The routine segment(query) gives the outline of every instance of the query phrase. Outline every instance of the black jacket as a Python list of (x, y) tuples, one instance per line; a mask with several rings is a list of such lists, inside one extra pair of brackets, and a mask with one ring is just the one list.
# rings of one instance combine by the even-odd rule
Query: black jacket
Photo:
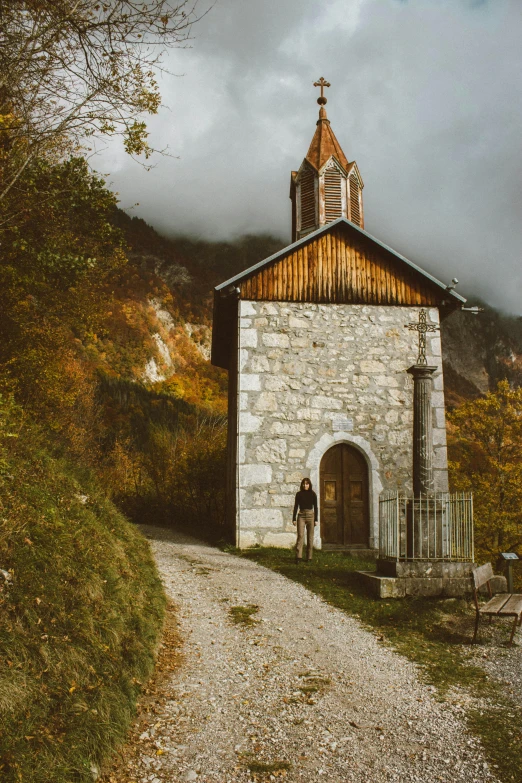
[(293, 513), (293, 521), (296, 521), (298, 509), (301, 511), (314, 509), (314, 521), (317, 522), (318, 516), (317, 497), (315, 491), (311, 489), (307, 490), (302, 490), (298, 491), (295, 497), (295, 501)]

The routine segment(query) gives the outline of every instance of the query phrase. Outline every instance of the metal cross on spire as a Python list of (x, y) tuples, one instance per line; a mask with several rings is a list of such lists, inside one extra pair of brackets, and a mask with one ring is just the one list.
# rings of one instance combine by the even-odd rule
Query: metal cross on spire
[(418, 323), (411, 323), (404, 325), (410, 330), (418, 332), (419, 350), (417, 361), (418, 366), (427, 365), (426, 348), (426, 332), (435, 332), (440, 328), (436, 325), (427, 323), (427, 310), (421, 309), (419, 313), (419, 319)]
[(321, 94), (317, 101), (319, 105), (323, 106), (327, 103), (327, 99), (324, 95), (324, 87), (331, 87), (330, 83), (325, 80), (322, 76), (318, 81), (314, 83), (314, 87), (320, 87), (321, 91)]

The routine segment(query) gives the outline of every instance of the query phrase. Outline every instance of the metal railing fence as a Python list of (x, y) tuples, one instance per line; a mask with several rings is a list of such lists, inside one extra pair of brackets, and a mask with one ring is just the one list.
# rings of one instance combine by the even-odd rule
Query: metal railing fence
[(473, 507), (472, 493), (437, 493), (415, 496), (396, 491), (384, 493), (379, 501), (379, 558), (394, 560), (437, 560), (474, 562)]

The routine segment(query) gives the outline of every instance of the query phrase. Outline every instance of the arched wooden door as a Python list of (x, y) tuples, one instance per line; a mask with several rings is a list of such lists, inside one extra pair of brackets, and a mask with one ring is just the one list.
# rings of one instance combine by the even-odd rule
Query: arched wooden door
[(347, 547), (369, 547), (368, 469), (365, 459), (358, 450), (346, 444), (339, 444), (329, 449), (323, 456), (320, 467), (321, 540), (322, 544)]

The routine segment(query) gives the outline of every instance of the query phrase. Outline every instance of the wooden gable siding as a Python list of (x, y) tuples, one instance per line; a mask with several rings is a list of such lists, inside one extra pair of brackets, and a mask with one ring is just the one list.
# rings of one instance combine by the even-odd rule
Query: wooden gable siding
[(353, 239), (342, 228), (325, 233), (240, 282), (241, 298), (250, 300), (295, 301), (323, 303), (342, 303), (412, 305), (438, 306), (445, 293), (416, 271), (369, 241)]

